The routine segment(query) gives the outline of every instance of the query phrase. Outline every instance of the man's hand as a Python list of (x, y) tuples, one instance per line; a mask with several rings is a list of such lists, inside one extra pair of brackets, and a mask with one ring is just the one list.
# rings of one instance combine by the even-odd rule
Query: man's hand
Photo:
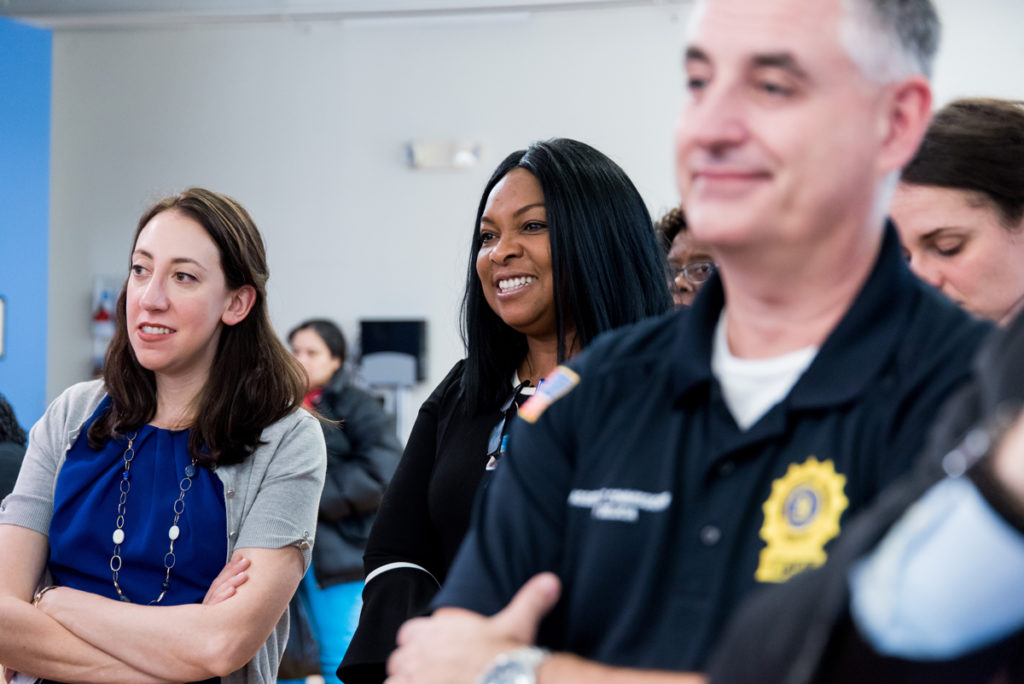
[(247, 581), (248, 577), (246, 572), (251, 562), (239, 553), (235, 554), (213, 581), (204, 598), (202, 605), (212, 606), (234, 596), (238, 587)]
[(1019, 502), (1024, 506), (1024, 412), (1022, 412), (1005, 434), (1003, 440), (994, 455), (993, 469), (995, 473), (1009, 492), (1016, 495)]
[(441, 608), (430, 618), (416, 618), (405, 623), (397, 634), (398, 647), (388, 660), (388, 684), (473, 684), (498, 654), (533, 643), (541, 620), (557, 602), (560, 592), (560, 581), (551, 573), (540, 573), (527, 582), (502, 611), (489, 618), (459, 608)]

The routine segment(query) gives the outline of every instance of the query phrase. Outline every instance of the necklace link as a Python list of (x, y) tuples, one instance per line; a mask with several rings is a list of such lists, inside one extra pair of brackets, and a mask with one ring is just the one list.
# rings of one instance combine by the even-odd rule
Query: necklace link
[[(125, 539), (124, 529), (127, 497), (130, 490), (130, 466), (135, 457), (134, 442), (137, 432), (128, 437), (128, 444), (123, 454), (124, 467), (119, 482), (119, 500), (112, 539), (114, 543), (114, 550), (110, 560), (113, 584), (120, 600), (124, 602), (131, 602), (119, 585), (119, 573), (123, 566), (123, 560), (121, 554), (121, 545)], [(172, 506), (173, 520), (168, 532), (169, 541), (169, 549), (164, 558), (165, 576), (161, 584), (161, 592), (156, 598), (150, 601), (150, 605), (160, 604), (169, 589), (171, 571), (176, 563), (174, 548), (175, 541), (180, 535), (179, 519), (185, 510), (185, 494), (191, 489), (192, 479), (196, 473), (197, 461), (193, 458), (185, 470), (185, 475), (179, 482), (179, 494)]]

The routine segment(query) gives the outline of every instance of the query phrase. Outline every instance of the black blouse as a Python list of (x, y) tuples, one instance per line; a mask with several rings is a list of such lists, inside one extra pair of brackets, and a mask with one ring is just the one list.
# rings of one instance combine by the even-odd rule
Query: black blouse
[[(398, 629), (405, 620), (424, 613), (441, 584), (468, 529), (473, 500), (485, 472), (490, 435), (503, 416), (498, 409), (473, 415), (467, 413), (459, 390), (465, 362), (459, 361), (422, 405), (398, 467), (386, 491), (368, 540), (363, 564), (368, 580), (363, 592), (363, 606), (359, 624), (337, 675), (346, 684), (384, 681), (386, 660), (394, 648)], [(375, 571), (391, 564), (408, 564), (373, 575)]]

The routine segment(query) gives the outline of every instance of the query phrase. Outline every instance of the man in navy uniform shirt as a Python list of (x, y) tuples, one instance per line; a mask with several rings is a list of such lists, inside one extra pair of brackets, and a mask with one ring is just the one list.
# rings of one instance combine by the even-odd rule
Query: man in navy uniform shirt
[(438, 598), (435, 616), (406, 623), (389, 666), (389, 684), (440, 682), (700, 681), (709, 654), (728, 614), (752, 590), (822, 564), (846, 520), (911, 465), (937, 407), (967, 376), (969, 360), (987, 329), (910, 275), (885, 214), (896, 174), (914, 153), (928, 122), (931, 99), (928, 77), (938, 38), (938, 21), (929, 0), (705, 0), (694, 8), (685, 60), (689, 94), (677, 131), (677, 178), (694, 237), (711, 246), (720, 270), (689, 310), (606, 335), (550, 377), (521, 411), (507, 455), (477, 509), (473, 526)]

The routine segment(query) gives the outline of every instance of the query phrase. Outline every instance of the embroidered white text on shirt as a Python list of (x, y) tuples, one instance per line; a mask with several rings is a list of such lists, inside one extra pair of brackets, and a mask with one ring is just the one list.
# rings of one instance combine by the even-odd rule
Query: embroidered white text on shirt
[(635, 522), (639, 516), (639, 511), (656, 512), (665, 510), (671, 502), (673, 496), (668, 490), (656, 493), (636, 490), (607, 488), (592, 490), (573, 489), (570, 493), (567, 502), (572, 506), (591, 509), (591, 516), (596, 519)]

